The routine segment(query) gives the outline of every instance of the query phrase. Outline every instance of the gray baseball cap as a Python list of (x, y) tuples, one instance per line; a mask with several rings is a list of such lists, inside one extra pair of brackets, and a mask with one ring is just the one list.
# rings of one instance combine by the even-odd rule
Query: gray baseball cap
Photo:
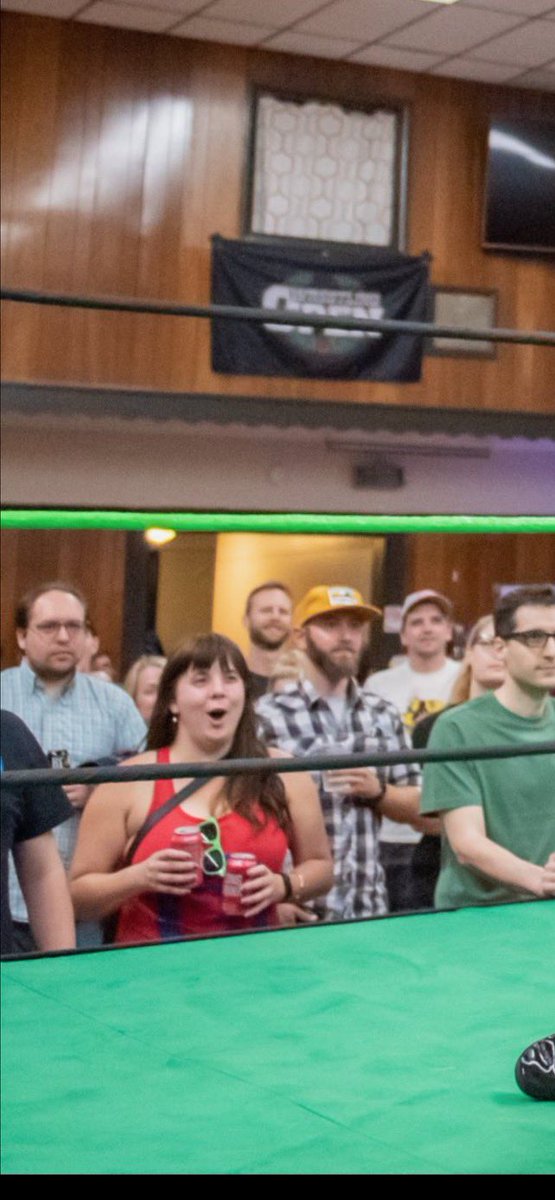
[(402, 622), (404, 622), (409, 612), (420, 604), (427, 602), (432, 602), (436, 604), (447, 617), (452, 618), (453, 614), (453, 606), (450, 600), (442, 594), (432, 589), (424, 589), (409, 594), (405, 599), (402, 606), (401, 615)]

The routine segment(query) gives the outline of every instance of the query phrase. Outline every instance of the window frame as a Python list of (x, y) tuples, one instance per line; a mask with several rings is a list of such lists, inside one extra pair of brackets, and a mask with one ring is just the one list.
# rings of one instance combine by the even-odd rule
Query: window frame
[[(328, 94), (305, 93), (255, 84), (249, 88), (249, 109), (241, 220), (242, 237), (246, 240), (271, 243), (334, 249), (353, 247), (360, 249), (380, 249), (406, 253), (408, 230), (408, 193), (410, 114), (409, 106), (378, 95), (361, 103), (356, 103)], [(334, 105), (346, 113), (362, 113), (370, 115), (376, 111), (386, 111), (395, 117), (395, 148), (393, 166), (393, 188), (394, 196), (392, 208), (391, 237), (389, 243), (359, 242), (268, 233), (252, 229), (255, 175), (255, 157), (258, 122), (259, 102), (265, 95), (277, 100), (301, 105), (311, 103)]]

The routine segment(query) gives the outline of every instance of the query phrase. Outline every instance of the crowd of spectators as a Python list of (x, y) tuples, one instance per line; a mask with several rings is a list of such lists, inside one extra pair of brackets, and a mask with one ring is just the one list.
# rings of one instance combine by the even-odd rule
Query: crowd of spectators
[[(245, 659), (236, 644), (216, 634), (203, 634), (166, 657), (146, 653), (131, 666), (121, 687), (91, 623), (85, 596), (72, 584), (53, 580), (26, 593), (16, 611), (16, 633), (22, 662), (1, 674), (2, 769), (101, 764), (210, 762), (238, 758), (345, 758), (342, 767), (279, 774), (274, 770), (203, 778), (115, 783), (93, 788), (76, 785), (2, 788), (2, 953), (94, 946), (104, 941), (128, 942), (317, 920), (344, 920), (410, 910), (555, 896), (555, 593), (551, 585), (512, 589), (471, 629), (462, 665), (451, 657), (454, 613), (449, 598), (429, 588), (407, 595), (400, 612), (401, 655), (390, 668), (359, 677), (370, 624), (380, 620), (381, 612), (350, 586), (315, 585), (295, 605), (289, 587), (271, 579), (246, 597), (244, 621), (250, 645)], [(409, 751), (427, 745), (442, 752), (502, 745), (532, 750), (525, 756), (429, 763), (422, 773)], [(348, 761), (351, 755), (404, 751), (402, 763), (375, 768)], [(532, 753), (537, 742), (553, 743), (553, 753)]]

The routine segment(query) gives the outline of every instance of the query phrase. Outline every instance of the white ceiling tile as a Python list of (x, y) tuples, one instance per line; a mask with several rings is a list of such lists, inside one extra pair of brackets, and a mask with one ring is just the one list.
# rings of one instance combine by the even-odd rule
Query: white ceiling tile
[(481, 9), (460, 8), (454, 6), (433, 13), (416, 25), (394, 34), (387, 39), (388, 43), (413, 49), (419, 49), (440, 52), (453, 55), (464, 51), (521, 23), (518, 16)]
[(235, 20), (245, 23), (266, 25), (275, 28), (281, 28), (302, 18), (322, 6), (323, 0), (214, 0), (206, 6), (206, 0), (204, 16), (226, 20)]
[(543, 68), (527, 72), (514, 80), (512, 86), (537, 89), (548, 92), (555, 92), (555, 70), (547, 70)]
[(109, 2), (105, 0), (99, 0), (77, 17), (79, 22), (98, 24), (122, 28), (153, 32), (163, 32), (176, 23), (176, 17), (175, 12), (151, 7), (145, 4), (121, 4)]
[(411, 71), (428, 71), (435, 75), (534, 88), (552, 93), (555, 68), (552, 62), (555, 39), (555, 0), (461, 0), (445, 8), (418, 0), (88, 0), (26, 0), (0, 0), (1, 9), (159, 33), (245, 46), (263, 45), (265, 49)]
[(483, 8), (511, 13), (528, 17), (534, 17), (542, 15), (553, 9), (553, 0), (459, 0), (461, 7)]
[(83, 6), (84, 0), (1, 0), (0, 7), (4, 10), (61, 18), (70, 18)]
[(555, 29), (553, 24), (540, 19), (529, 22), (515, 30), (497, 38), (483, 46), (477, 46), (470, 52), (469, 56), (492, 62), (503, 62), (523, 67), (543, 66), (552, 57), (555, 49)]
[(513, 78), (517, 69), (513, 65), (484, 63), (468, 59), (457, 58), (449, 61), (432, 69), (431, 74), (441, 76), (493, 83), (503, 83)]
[(430, 6), (418, 0), (333, 0), (332, 4), (322, 5), (322, 10), (297, 25), (297, 31), (305, 33), (315, 33), (320, 35), (348, 37), (356, 39), (359, 43), (373, 41), (427, 14)]
[(411, 71), (428, 71), (445, 56), (421, 52), (398, 49), (377, 44), (368, 47), (350, 56), (349, 61), (352, 62)]
[(265, 39), (274, 30), (262, 26), (221, 21), (208, 19), (201, 15), (197, 17), (193, 17), (172, 29), (172, 35), (198, 40), (204, 40), (227, 44), (251, 46), (256, 45)]
[(340, 59), (345, 57), (358, 49), (358, 42), (333, 38), (326, 38), (302, 33), (294, 29), (274, 36), (264, 43), (264, 49), (318, 57)]

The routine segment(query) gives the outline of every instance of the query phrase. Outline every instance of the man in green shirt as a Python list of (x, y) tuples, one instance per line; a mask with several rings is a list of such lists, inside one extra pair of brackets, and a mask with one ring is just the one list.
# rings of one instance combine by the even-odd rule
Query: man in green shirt
[(507, 675), (501, 688), (443, 713), (437, 721), (428, 746), (441, 750), (507, 744), (522, 745), (553, 741), (553, 753), (504, 759), (436, 763), (425, 766), (421, 808), (424, 814), (440, 813), (442, 821), (442, 864), (435, 897), (437, 907), (456, 907), (483, 902), (555, 897), (555, 703), (549, 692), (555, 688), (555, 588), (550, 586), (515, 588), (501, 598), (495, 610), (495, 631), (504, 653)]

